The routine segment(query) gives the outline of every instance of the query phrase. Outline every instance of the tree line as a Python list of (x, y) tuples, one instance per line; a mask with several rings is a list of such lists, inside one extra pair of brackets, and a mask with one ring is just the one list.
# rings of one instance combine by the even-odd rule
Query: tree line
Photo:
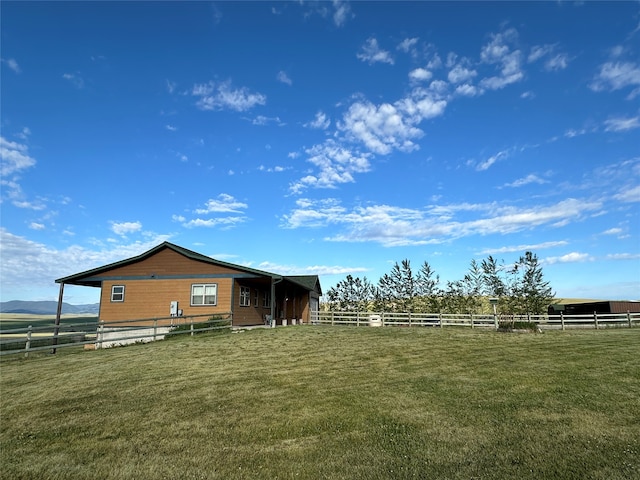
[(439, 277), (426, 260), (416, 272), (408, 259), (396, 262), (390, 272), (384, 274), (375, 285), (365, 277), (361, 278), (350, 275), (328, 290), (325, 308), (332, 311), (373, 311), (423, 313), (464, 313), (469, 314), (494, 313), (487, 299), (497, 298), (497, 313), (511, 315), (544, 314), (555, 296), (549, 282), (545, 280), (540, 262), (534, 253), (527, 251), (511, 266), (490, 256), (480, 262), (473, 259), (466, 274), (461, 280), (448, 281), (442, 286)]

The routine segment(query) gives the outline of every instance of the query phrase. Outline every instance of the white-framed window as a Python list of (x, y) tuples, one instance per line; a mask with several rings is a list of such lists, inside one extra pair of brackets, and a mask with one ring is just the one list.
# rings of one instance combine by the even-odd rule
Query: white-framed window
[(193, 284), (191, 287), (191, 306), (198, 306), (202, 305), (213, 306), (217, 305), (217, 284)]
[(258, 289), (254, 289), (254, 307), (258, 307), (259, 303), (259, 291)]
[(270, 299), (270, 293), (268, 292), (264, 292), (263, 301), (263, 308), (270, 308), (271, 304)]
[(123, 285), (113, 285), (111, 289), (111, 302), (124, 302), (125, 286)]
[(241, 285), (240, 290), (240, 306), (250, 306), (250, 288), (248, 287), (242, 287)]

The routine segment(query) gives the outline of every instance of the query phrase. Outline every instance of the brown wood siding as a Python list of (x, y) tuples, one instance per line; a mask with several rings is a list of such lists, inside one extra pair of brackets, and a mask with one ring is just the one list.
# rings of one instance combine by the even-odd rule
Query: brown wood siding
[[(265, 293), (269, 293), (270, 283), (257, 286), (251, 282), (236, 280), (234, 288), (234, 300), (235, 304), (233, 310), (234, 314), (233, 319), (233, 326), (254, 325), (260, 325), (264, 324), (265, 316), (270, 314), (270, 307), (263, 307), (263, 300)], [(250, 306), (240, 306), (240, 293), (241, 287), (250, 287)], [(257, 289), (259, 293), (258, 305), (254, 307), (254, 296)]]
[(241, 273), (241, 271), (218, 265), (209, 264), (188, 258), (168, 248), (166, 248), (147, 258), (138, 262), (108, 271), (102, 276), (111, 277), (141, 276), (150, 277), (153, 275), (159, 276), (168, 275), (192, 275), (215, 274), (228, 274)]
[[(229, 278), (199, 278), (197, 279), (152, 279), (113, 281), (106, 281), (102, 283), (101, 297), (100, 320), (107, 322), (168, 317), (170, 313), (170, 301), (179, 301), (178, 309), (183, 310), (183, 315), (200, 315), (232, 312), (231, 303), (232, 299), (231, 292), (233, 280)], [(217, 283), (217, 306), (191, 306), (191, 285), (204, 283)], [(125, 285), (125, 291), (124, 302), (111, 302), (111, 290), (113, 285)]]

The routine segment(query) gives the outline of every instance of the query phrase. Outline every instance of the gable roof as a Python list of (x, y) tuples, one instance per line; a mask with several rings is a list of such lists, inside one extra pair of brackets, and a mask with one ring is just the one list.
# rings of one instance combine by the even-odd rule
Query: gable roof
[(303, 287), (304, 288), (311, 291), (316, 291), (320, 295), (322, 295), (322, 291), (320, 285), (319, 279), (317, 275), (296, 275), (292, 276), (285, 276), (284, 278), (289, 281)]
[(177, 253), (193, 260), (237, 270), (258, 275), (279, 279), (285, 278), (283, 276), (264, 271), (225, 262), (214, 259), (210, 257), (171, 243), (166, 241), (157, 246), (137, 256), (109, 264), (55, 280), (56, 283), (97, 287), (101, 287), (101, 281), (95, 277), (110, 270), (136, 263), (152, 256), (162, 250), (167, 248), (173, 250)]

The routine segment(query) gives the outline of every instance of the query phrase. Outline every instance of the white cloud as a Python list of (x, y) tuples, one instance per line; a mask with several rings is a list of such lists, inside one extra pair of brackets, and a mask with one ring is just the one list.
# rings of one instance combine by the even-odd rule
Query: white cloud
[(1, 59), (2, 63), (5, 63), (13, 72), (18, 74), (21, 73), (21, 69), (16, 60), (12, 58), (6, 59), (2, 58), (4, 59)]
[(192, 89), (191, 94), (199, 98), (196, 103), (197, 107), (202, 110), (216, 110), (229, 109), (237, 111), (245, 111), (250, 109), (257, 105), (266, 105), (266, 96), (259, 93), (250, 92), (248, 88), (244, 87), (240, 88), (235, 88), (231, 86), (230, 82), (226, 82), (219, 84), (215, 84), (210, 82), (206, 84), (196, 84)]
[(80, 75), (79, 73), (71, 74), (73, 73), (65, 73), (62, 77), (66, 80), (67, 80), (78, 89), (82, 89), (84, 86), (84, 80)]
[(17, 142), (10, 141), (1, 136), (0, 137), (0, 175), (4, 177), (5, 176), (17, 173), (36, 164), (36, 161), (29, 155), (27, 146)]
[(244, 209), (248, 208), (247, 204), (239, 201), (229, 194), (222, 193), (215, 199), (210, 199), (205, 203), (205, 208), (198, 209), (194, 210), (196, 214), (217, 213), (237, 213)]
[(490, 42), (481, 48), (481, 59), (484, 63), (497, 65), (500, 70), (498, 75), (482, 79), (480, 85), (485, 88), (492, 90), (501, 89), (508, 85), (519, 81), (524, 78), (524, 74), (521, 68), (522, 54), (520, 50), (512, 50), (510, 46), (517, 40), (517, 31), (512, 28), (501, 33), (493, 34)]
[(635, 187), (630, 188), (626, 188), (619, 193), (613, 196), (615, 199), (627, 203), (640, 202), (640, 185)]
[(459, 95), (471, 97), (476, 96), (482, 93), (482, 90), (477, 87), (473, 85), (467, 84), (459, 85), (455, 88), (455, 93)]
[[(154, 235), (146, 241), (121, 244), (116, 242), (101, 250), (94, 250), (78, 245), (73, 245), (60, 250), (10, 233), (4, 228), (0, 228), (0, 281), (3, 298), (12, 299), (21, 297), (25, 291), (43, 291), (46, 299), (56, 300), (59, 286), (54, 283), (55, 279), (60, 278), (138, 255), (169, 239), (168, 235)], [(81, 287), (97, 297), (98, 289)], [(68, 287), (65, 291), (65, 301), (68, 301), (68, 294), (74, 290)]]
[(220, 226), (230, 228), (246, 221), (246, 217), (219, 217), (217, 218), (205, 219), (197, 218), (184, 223), (183, 222), (183, 226), (187, 228), (198, 227), (205, 227), (209, 228), (216, 227)]
[(626, 118), (620, 117), (616, 118), (612, 118), (605, 121), (605, 131), (610, 132), (618, 132), (631, 130), (640, 127), (640, 116)]
[(277, 75), (277, 80), (282, 83), (289, 85), (292, 85), (292, 81), (285, 71), (279, 71)]
[(390, 52), (383, 50), (379, 47), (377, 39), (370, 37), (361, 48), (361, 51), (357, 54), (357, 58), (370, 64), (379, 63), (387, 63), (393, 65), (394, 61), (390, 53)]
[[(336, 200), (322, 202), (305, 199), (290, 214), (283, 217), (283, 224), (289, 228), (341, 226), (344, 230), (325, 240), (348, 242), (376, 242), (384, 246), (419, 245), (440, 243), (463, 237), (493, 234), (508, 234), (541, 227), (555, 227), (580, 220), (590, 212), (601, 208), (601, 203), (569, 199), (554, 204), (521, 208), (500, 205), (496, 203), (484, 204), (460, 204), (437, 206), (424, 209), (411, 209), (385, 205), (358, 206), (349, 211)], [(468, 218), (470, 213), (475, 213), (477, 218)], [(457, 218), (459, 213), (465, 213), (464, 218)]]
[(348, 267), (340, 266), (316, 265), (301, 267), (299, 266), (279, 264), (266, 261), (257, 265), (257, 269), (273, 272), (277, 272), (283, 275), (344, 275), (356, 273), (366, 272), (368, 269), (364, 267)]
[(504, 253), (522, 252), (529, 251), (535, 251), (549, 248), (553, 248), (566, 245), (569, 243), (566, 241), (551, 241), (535, 244), (525, 244), (521, 245), (496, 248), (485, 249), (480, 252), (480, 254), (487, 255), (499, 254)]
[(549, 183), (548, 181), (541, 178), (534, 174), (530, 174), (525, 177), (518, 179), (513, 182), (505, 184), (506, 187), (519, 187), (533, 183), (542, 184)]
[(309, 128), (326, 130), (330, 126), (331, 122), (325, 113), (321, 111), (318, 111), (315, 116), (314, 120), (310, 122), (304, 124), (304, 126)]
[(417, 68), (409, 72), (409, 77), (411, 81), (418, 82), (426, 81), (430, 80), (433, 76), (432, 72), (426, 69), (422, 68)]
[(586, 253), (572, 252), (561, 256), (557, 256), (547, 257), (542, 259), (541, 263), (548, 265), (559, 263), (571, 263), (591, 261), (594, 260), (592, 256)]
[(165, 124), (165, 129), (173, 132), (176, 131), (177, 131), (177, 127), (173, 126), (174, 125), (167, 124), (166, 126)]
[(367, 172), (370, 168), (370, 154), (364, 153), (348, 148), (332, 139), (328, 139), (322, 144), (313, 146), (305, 151), (308, 156), (308, 161), (318, 168), (318, 172), (314, 175), (307, 175), (290, 186), (290, 190), (294, 193), (299, 193), (308, 187), (319, 188), (334, 188), (340, 184), (354, 182), (353, 174)]
[(176, 83), (169, 80), (166, 80), (166, 86), (168, 93), (173, 94), (177, 86), (177, 84)]
[[(349, 136), (362, 142), (369, 149), (378, 154), (385, 155), (390, 153), (394, 148), (403, 151), (411, 151), (417, 149), (417, 145), (412, 140), (423, 135), (423, 131), (413, 125), (416, 121), (405, 113), (409, 113), (406, 105), (401, 104), (397, 106), (386, 103), (377, 106), (367, 101), (361, 101), (351, 105), (339, 126), (341, 130), (347, 132)], [(413, 105), (412, 109), (417, 108)]]
[(271, 124), (274, 124), (278, 126), (285, 126), (285, 122), (284, 124), (279, 117), (267, 117), (262, 115), (258, 115), (252, 120), (252, 124), (255, 125), (263, 126)]
[(352, 17), (351, 9), (349, 4), (347, 1), (339, 0), (333, 0), (332, 3), (334, 9), (333, 18), (334, 24), (339, 27), (343, 26), (345, 24), (349, 17)]
[(590, 86), (592, 90), (597, 91), (611, 90), (612, 91), (619, 90), (631, 86), (640, 86), (640, 68), (637, 63), (629, 62), (606, 62), (600, 66), (600, 70), (596, 75)]
[(566, 69), (568, 65), (569, 61), (569, 57), (566, 53), (561, 53), (555, 55), (547, 60), (544, 65), (546, 71), (556, 71)]
[(535, 62), (545, 56), (550, 55), (554, 50), (556, 45), (552, 45), (546, 44), (548, 45), (540, 45), (532, 47), (531, 51), (527, 59), (529, 63)]
[(611, 228), (601, 233), (604, 235), (619, 235), (624, 232), (623, 231), (621, 228), (616, 228)]
[[(478, 171), (484, 171), (488, 169), (495, 163), (498, 161), (501, 161), (509, 157), (511, 150), (504, 150), (499, 152), (485, 160), (475, 165), (475, 169)], [(471, 162), (472, 164), (475, 162)]]
[(29, 225), (29, 228), (33, 230), (43, 230), (46, 228), (44, 224), (35, 222), (31, 222)]
[(631, 260), (640, 259), (640, 253), (620, 253), (618, 254), (608, 254), (606, 257), (607, 260)]
[(466, 68), (460, 64), (456, 64), (449, 72), (447, 78), (452, 83), (465, 83), (469, 81), (474, 78), (477, 74), (476, 70)]
[(142, 229), (142, 225), (139, 221), (133, 222), (120, 222), (120, 223), (111, 221), (111, 230), (116, 234), (122, 236), (140, 231)]
[(413, 52), (416, 45), (419, 39), (416, 37), (412, 38), (405, 38), (399, 45), (398, 43), (397, 49), (402, 51), (406, 53), (410, 53)]

